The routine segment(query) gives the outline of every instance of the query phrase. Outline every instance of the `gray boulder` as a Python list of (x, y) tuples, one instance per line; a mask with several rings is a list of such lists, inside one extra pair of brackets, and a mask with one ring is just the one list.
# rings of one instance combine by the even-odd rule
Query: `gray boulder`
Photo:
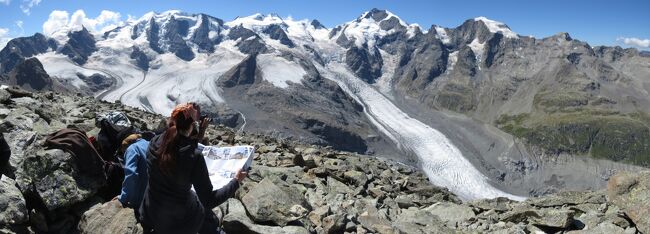
[(442, 221), (446, 222), (448, 227), (455, 227), (459, 223), (467, 220), (475, 216), (474, 212), (470, 207), (449, 202), (441, 202), (430, 206), (424, 209), (425, 210), (438, 217)]
[(133, 210), (129, 208), (123, 208), (120, 202), (115, 200), (103, 204), (99, 204), (94, 206), (83, 214), (78, 226), (78, 230), (81, 234), (90, 233), (113, 233), (136, 234), (143, 233), (142, 227), (138, 224), (137, 224)]
[(301, 193), (290, 187), (283, 181), (271, 178), (265, 178), (249, 191), (242, 199), (247, 211), (255, 222), (271, 222), (281, 226), (285, 226), (290, 222), (297, 220), (306, 216), (310, 212), (311, 208)]
[(26, 204), (25, 200), (22, 195), (19, 189), (15, 185), (15, 181), (3, 175), (0, 181), (0, 226), (11, 226), (24, 223), (26, 222), (28, 218)]
[(402, 232), (407, 233), (452, 233), (451, 229), (444, 227), (445, 223), (435, 215), (430, 212), (413, 207), (408, 208), (410, 209), (402, 209), (400, 214), (398, 216), (393, 225)]
[(222, 223), (223, 230), (227, 233), (258, 233), (281, 234), (297, 233), (295, 234), (309, 233), (309, 231), (302, 227), (296, 226), (287, 226), (283, 227), (260, 225), (254, 223), (246, 214), (246, 210), (241, 202), (235, 199), (230, 199), (221, 205), (216, 209), (221, 209), (222, 213), (225, 213)]
[(618, 174), (610, 178), (607, 187), (607, 191), (610, 202), (615, 204), (622, 209), (625, 213), (636, 225), (639, 231), (643, 233), (650, 233), (650, 172), (645, 171), (640, 173), (631, 173), (627, 172)]
[(94, 177), (81, 174), (73, 158), (70, 154), (58, 149), (42, 150), (37, 151), (33, 154), (25, 154), (24, 159), (17, 169), (16, 173), (16, 180), (19, 187), (23, 193), (36, 195), (50, 211), (63, 207), (67, 207), (81, 202), (93, 196), (105, 183), (105, 178)]
[(507, 212), (500, 216), (499, 220), (506, 222), (514, 222), (512, 223), (526, 222), (533, 225), (538, 226), (556, 228), (568, 228), (572, 224), (575, 211), (567, 209), (561, 209), (543, 208), (541, 209), (519, 209)]

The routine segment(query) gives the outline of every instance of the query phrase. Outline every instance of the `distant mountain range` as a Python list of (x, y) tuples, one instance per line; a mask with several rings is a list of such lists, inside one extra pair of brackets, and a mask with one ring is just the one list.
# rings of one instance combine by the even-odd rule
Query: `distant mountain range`
[(433, 25), (427, 28), (405, 22), (389, 11), (373, 9), (351, 21), (329, 29), (317, 21), (284, 19), (275, 15), (256, 14), (226, 22), (213, 16), (172, 11), (148, 14), (102, 34), (94, 34), (83, 28), (67, 28), (46, 36), (40, 34), (11, 40), (0, 53), (0, 81), (28, 89), (81, 93), (167, 115), (176, 104), (189, 101), (199, 102), (221, 123), (239, 130), (263, 133), (346, 150), (395, 158), (407, 163), (420, 165), (433, 183), (450, 188), (455, 193), (465, 198), (544, 194), (562, 189), (598, 188), (616, 170), (634, 168), (625, 164), (650, 166), (650, 54), (618, 47), (593, 47), (564, 33), (541, 39), (518, 35), (505, 24), (482, 17), (467, 20), (454, 29)]

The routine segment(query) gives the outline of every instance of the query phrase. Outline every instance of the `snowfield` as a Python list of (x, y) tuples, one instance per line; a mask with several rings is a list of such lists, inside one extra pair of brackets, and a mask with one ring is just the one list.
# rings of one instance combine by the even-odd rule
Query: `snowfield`
[(262, 72), (263, 79), (270, 82), (274, 85), (281, 88), (285, 88), (289, 86), (289, 82), (293, 83), (300, 84), (303, 77), (306, 73), (301, 66), (292, 61), (289, 61), (282, 57), (278, 55), (274, 54), (260, 54), (257, 58), (257, 62)]

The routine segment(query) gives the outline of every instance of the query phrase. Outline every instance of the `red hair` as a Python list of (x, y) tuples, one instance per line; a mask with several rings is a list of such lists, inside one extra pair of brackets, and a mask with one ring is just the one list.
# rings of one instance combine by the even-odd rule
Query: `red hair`
[(176, 106), (172, 112), (171, 117), (168, 123), (168, 128), (163, 135), (162, 144), (157, 153), (159, 156), (159, 166), (163, 172), (170, 172), (173, 166), (175, 155), (178, 150), (178, 146), (179, 130), (184, 131), (191, 127), (194, 121), (198, 121), (200, 114), (200, 109), (198, 105), (194, 103), (187, 103)]

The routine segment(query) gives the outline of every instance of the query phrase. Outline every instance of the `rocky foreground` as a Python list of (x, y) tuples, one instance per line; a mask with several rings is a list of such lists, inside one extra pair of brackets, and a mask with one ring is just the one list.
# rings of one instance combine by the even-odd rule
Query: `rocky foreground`
[[(388, 160), (277, 140), (266, 136), (235, 133), (230, 129), (218, 126), (209, 128), (208, 134), (212, 145), (254, 145), (257, 151), (251, 172), (234, 198), (214, 209), (215, 213), (221, 217), (224, 230), (229, 233), (473, 233), (488, 232), (511, 233), (650, 233), (650, 172), (619, 174), (611, 178), (606, 191), (567, 192), (515, 202), (504, 198), (463, 202), (445, 189), (431, 185), (425, 175), (417, 169)], [(10, 176), (3, 176), (0, 182), (0, 233), (141, 233), (142, 229), (135, 221), (132, 210), (121, 207), (118, 201), (104, 201), (95, 194), (103, 185), (103, 181), (94, 181), (80, 172), (71, 155), (59, 150), (45, 150), (41, 144), (47, 134), (70, 125), (74, 125), (92, 134), (98, 133), (94, 123), (96, 114), (118, 109), (126, 113), (137, 128), (154, 129), (163, 117), (116, 103), (102, 102), (89, 97), (63, 95), (52, 93), (31, 93), (16, 89), (0, 89), (0, 127), (12, 149)]]

